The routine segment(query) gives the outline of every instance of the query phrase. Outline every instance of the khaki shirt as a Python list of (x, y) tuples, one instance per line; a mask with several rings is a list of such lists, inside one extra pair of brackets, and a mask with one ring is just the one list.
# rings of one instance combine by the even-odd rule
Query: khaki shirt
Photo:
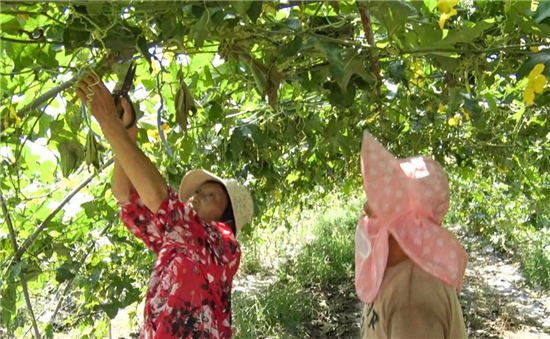
[(423, 270), (409, 259), (387, 269), (378, 296), (374, 302), (364, 306), (362, 318), (362, 339), (414, 339), (418, 338), (427, 339), (459, 339), (468, 338), (456, 290)]

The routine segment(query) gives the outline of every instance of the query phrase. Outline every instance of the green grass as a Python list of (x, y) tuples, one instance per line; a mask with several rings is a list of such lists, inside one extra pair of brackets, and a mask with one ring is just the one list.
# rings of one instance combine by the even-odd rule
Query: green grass
[(527, 246), (523, 247), (521, 256), (523, 273), (524, 277), (533, 285), (538, 285), (550, 291), (550, 231), (546, 230), (545, 232), (540, 231), (536, 239), (534, 238), (530, 239), (531, 246)]
[(322, 292), (324, 287), (342, 284), (349, 288), (353, 282), (354, 258), (354, 242), (355, 226), (360, 212), (361, 204), (359, 200), (341, 202), (332, 202), (331, 207), (324, 210), (306, 211), (290, 217), (292, 227), (288, 229), (284, 228), (272, 228), (270, 224), (257, 226), (245, 239), (241, 239), (243, 254), (239, 278), (244, 281), (248, 275), (253, 275), (270, 281), (263, 286), (254, 290), (233, 289), (233, 306), (235, 338), (299, 338), (310, 337), (308, 327), (327, 311), (327, 298)]
[[(327, 206), (292, 213), (283, 217), (275, 212), (272, 217), (266, 218), (250, 232), (240, 236), (243, 254), (238, 280), (243, 281), (248, 275), (267, 282), (262, 286), (252, 290), (237, 290), (233, 292), (233, 306), (235, 338), (324, 338), (332, 336), (314, 332), (324, 325), (340, 325), (334, 318), (349, 313), (357, 299), (353, 294), (355, 226), (362, 206), (363, 197), (348, 200), (329, 196), (315, 206)], [(451, 208), (444, 225), (460, 224), (465, 232), (482, 236), (475, 243), (463, 244), (466, 248), (474, 249), (489, 243), (496, 249), (517, 255), (528, 283), (550, 289), (550, 230), (543, 227), (536, 229), (526, 222), (525, 213), (528, 201), (520, 199), (511, 199), (498, 187), (455, 185)], [(346, 334), (331, 337), (354, 337)], [(334, 291), (344, 291), (336, 297)]]
[(498, 250), (513, 256), (521, 263), (522, 272), (528, 284), (532, 286), (539, 286), (550, 291), (550, 229), (548, 225), (548, 217), (539, 206), (540, 202), (529, 198), (525, 195), (511, 195), (509, 186), (500, 184), (490, 184), (481, 180), (468, 183), (464, 182), (454, 183), (451, 201), (452, 205), (446, 220), (449, 223), (462, 225), (468, 234), (475, 234), (480, 236), (482, 241), (477, 244), (466, 244), (470, 246), (483, 246), (483, 243), (488, 243)]

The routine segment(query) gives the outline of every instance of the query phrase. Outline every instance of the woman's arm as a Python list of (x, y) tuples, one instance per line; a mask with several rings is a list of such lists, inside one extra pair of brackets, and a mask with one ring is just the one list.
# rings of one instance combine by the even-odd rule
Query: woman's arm
[[(78, 85), (78, 96), (86, 103), (90, 100), (91, 112), (99, 123), (106, 138), (113, 148), (115, 156), (123, 171), (140, 196), (143, 202), (152, 212), (156, 212), (164, 200), (168, 198), (168, 188), (166, 182), (155, 166), (137, 146), (128, 134), (124, 126), (117, 116), (115, 104), (111, 94), (98, 76), (93, 73), (82, 78)], [(130, 187), (119, 171), (114, 179), (123, 180), (115, 184), (121, 189), (121, 196)]]
[[(111, 187), (112, 187), (112, 193), (119, 203), (128, 203), (130, 200), (130, 196), (133, 186), (131, 182), (121, 166), (116, 156), (115, 157), (115, 161)], [(131, 122), (133, 118), (131, 115), (135, 114), (126, 99), (122, 98), (122, 105), (124, 109), (124, 114), (122, 120), (125, 127)], [(133, 142), (136, 143), (138, 130), (136, 124), (127, 130), (128, 134)]]

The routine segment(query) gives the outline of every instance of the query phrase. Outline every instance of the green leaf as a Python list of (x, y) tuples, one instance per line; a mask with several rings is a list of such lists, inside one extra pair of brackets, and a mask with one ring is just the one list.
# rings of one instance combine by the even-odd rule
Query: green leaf
[(427, 9), (431, 12), (435, 11), (434, 10), (437, 6), (437, 0), (424, 0), (423, 2)]
[(250, 124), (248, 125), (243, 125), (241, 129), (242, 131), (243, 136), (247, 137), (254, 142), (257, 146), (261, 148), (266, 146), (267, 139), (266, 138), (263, 134), (263, 133), (257, 124)]
[(62, 256), (68, 259), (71, 255), (71, 249), (65, 246), (64, 244), (60, 243), (54, 243), (53, 246), (53, 250), (60, 256)]
[(15, 263), (17, 264), (13, 264), (10, 268), (10, 278), (14, 280), (16, 280), (19, 275), (21, 271), (21, 263)]
[(72, 173), (79, 167), (83, 160), (84, 156), (82, 146), (78, 143), (71, 141), (63, 141), (59, 143), (57, 147), (60, 154), (61, 165), (61, 169), (64, 177), (68, 177)]
[(107, 314), (110, 319), (114, 319), (116, 316), (118, 312), (119, 308), (119, 304), (118, 302), (114, 302), (114, 303), (105, 304), (101, 305), (101, 309)]
[(91, 285), (92, 287), (96, 287), (97, 284), (101, 275), (102, 271), (101, 269), (97, 268), (96, 267), (92, 273), (91, 278)]
[[(39, 128), (37, 134), (40, 137), (44, 137), (46, 132), (50, 127), (51, 124), (54, 119), (53, 117), (47, 114), (42, 114), (38, 123)], [(69, 114), (71, 113), (67, 113), (67, 117)]]
[(394, 79), (399, 82), (403, 83), (404, 87), (408, 87), (408, 81), (405, 75), (404, 66), (404, 62), (400, 61), (395, 60), (395, 61), (390, 62), (389, 72), (393, 79)]
[(335, 80), (339, 83), (343, 83), (344, 77), (344, 64), (342, 56), (340, 52), (342, 50), (340, 46), (334, 43), (328, 42), (324, 42), (320, 44), (320, 45), (326, 57), (329, 62), (329, 67), (331, 74)]
[(548, 1), (540, 1), (538, 5), (537, 9), (533, 16), (533, 19), (539, 24), (549, 17), (550, 17), (550, 2)]
[(254, 1), (230, 1), (231, 5), (237, 12), (241, 17), (246, 18), (248, 17), (247, 12), (251, 6)]
[(212, 101), (208, 113), (209, 120), (213, 122), (221, 121), (224, 117), (224, 112), (222, 107), (218, 102), (214, 101)]
[(525, 110), (525, 106), (521, 106), (518, 110), (511, 118), (517, 122), (521, 120), (522, 119), (526, 109)]
[(258, 63), (253, 60), (250, 65), (251, 70), (254, 78), (256, 82), (258, 90), (261, 95), (264, 95), (267, 88), (267, 80), (266, 75), (263, 70)]
[(31, 46), (27, 45), (8, 42), (4, 42), (3, 45), (5, 46), (7, 54), (12, 58), (14, 63), (13, 72), (18, 72), (23, 70), (32, 65), (36, 62), (34, 55), (37, 54), (37, 50), (36, 46)]
[(136, 42), (137, 46), (141, 53), (149, 64), (150, 66), (150, 71), (152, 72), (151, 58), (152, 58), (151, 54), (150, 54), (146, 39), (143, 35), (141, 35), (137, 37)]
[(345, 64), (344, 73), (340, 83), (341, 88), (346, 89), (348, 85), (350, 79), (352, 75), (357, 74), (361, 76), (365, 81), (369, 81), (369, 75), (364, 66), (363, 61), (360, 55), (354, 53), (349, 55), (348, 59)]
[(521, 66), (517, 73), (517, 77), (518, 81), (528, 75), (534, 67), (538, 64), (544, 64), (545, 66), (543, 71), (543, 75), (550, 76), (550, 50), (543, 50), (537, 53), (531, 53), (528, 60)]
[(53, 327), (51, 323), (48, 323), (45, 327), (44, 331), (45, 331), (46, 338), (51, 339), (55, 338), (54, 337), (54, 332)]
[(490, 95), (489, 93), (485, 95), (485, 97), (487, 101), (492, 112), (496, 112), (498, 111), (498, 107), (496, 102), (494, 98), (491, 94)]
[(89, 42), (91, 35), (90, 31), (86, 30), (86, 25), (80, 18), (76, 18), (71, 14), (66, 21), (72, 23), (64, 29), (63, 34), (63, 44), (67, 53), (71, 53), (80, 47), (86, 46)]
[(286, 59), (289, 58), (296, 56), (300, 51), (302, 47), (303, 38), (300, 36), (295, 36), (289, 43), (285, 45), (281, 48), (281, 57)]
[(57, 282), (62, 283), (66, 281), (75, 277), (75, 273), (73, 273), (74, 268), (75, 268), (73, 263), (71, 263), (65, 262), (57, 268), (55, 278)]
[(211, 73), (210, 68), (207, 64), (203, 69), (205, 76), (205, 84), (208, 86), (215, 86), (215, 84)]
[(230, 148), (234, 159), (238, 159), (244, 147), (244, 135), (242, 130), (239, 126), (233, 130), (230, 141)]
[(484, 31), (492, 27), (495, 23), (495, 19), (491, 18), (479, 22), (475, 24), (469, 24), (473, 26), (463, 28), (457, 31), (451, 30), (448, 36), (439, 43), (435, 44), (438, 46), (441, 44), (467, 43), (470, 43), (481, 36)]
[(389, 35), (392, 36), (397, 33), (403, 31), (408, 20), (408, 17), (414, 14), (416, 10), (413, 6), (400, 0), (394, 1), (376, 1), (368, 2), (369, 9), (372, 15), (386, 28)]
[[(432, 48), (434, 44), (440, 42), (443, 37), (443, 31), (439, 27), (430, 25), (416, 23), (413, 25), (413, 29), (412, 33), (416, 35), (417, 41), (414, 41), (414, 35), (407, 35), (407, 40), (412, 40), (407, 43), (413, 46), (418, 45), (418, 48)], [(447, 46), (452, 47), (450, 44)]]
[(42, 270), (35, 264), (30, 264), (32, 265), (27, 265), (24, 270), (25, 276), (25, 277), (27, 280), (28, 281), (32, 281), (36, 279), (42, 272)]
[(17, 290), (16, 292), (17, 284), (13, 281), (9, 281), (2, 292), (2, 297), (0, 301), (2, 318), (2, 324), (7, 328), (8, 328), (12, 318), (15, 314), (16, 310)]
[(195, 45), (198, 47), (203, 47), (204, 43), (204, 41), (208, 33), (207, 25), (210, 19), (210, 13), (208, 10), (204, 10), (204, 11), (199, 21), (195, 24), (194, 31), (194, 35)]
[(19, 21), (16, 18), (10, 17), (6, 15), (2, 17), (1, 22), (2, 32), (6, 34), (13, 35), (18, 35), (21, 28)]
[(470, 95), (464, 94), (462, 95), (464, 102), (464, 107), (467, 112), (471, 115), (472, 120), (472, 124), (477, 128), (481, 129), (486, 126), (486, 118), (477, 100), (470, 97)]
[[(76, 134), (81, 131), (81, 127), (83, 120), (82, 112), (79, 106), (73, 105), (67, 112), (65, 115), (65, 120), (71, 131)], [(42, 118), (40, 123), (42, 123), (42, 119), (51, 121), (53, 118), (50, 116), (44, 114)], [(48, 124), (49, 126), (49, 121)]]
[(253, 4), (251, 4), (249, 9), (247, 10), (247, 14), (250, 19), (252, 23), (256, 24), (257, 20), (261, 14), (263, 5), (263, 0), (255, 0), (250, 2)]

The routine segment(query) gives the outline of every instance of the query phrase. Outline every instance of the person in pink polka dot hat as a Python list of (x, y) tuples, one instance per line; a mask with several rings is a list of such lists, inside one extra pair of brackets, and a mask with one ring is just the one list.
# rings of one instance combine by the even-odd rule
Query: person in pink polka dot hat
[(456, 290), (461, 290), (468, 255), (454, 235), (440, 226), (449, 207), (449, 189), (446, 175), (439, 163), (425, 156), (397, 159), (370, 134), (365, 131), (361, 153), (361, 164), (364, 188), (368, 199), (356, 229), (355, 280), (357, 294), (365, 304), (362, 320), (362, 338), (468, 338)]

